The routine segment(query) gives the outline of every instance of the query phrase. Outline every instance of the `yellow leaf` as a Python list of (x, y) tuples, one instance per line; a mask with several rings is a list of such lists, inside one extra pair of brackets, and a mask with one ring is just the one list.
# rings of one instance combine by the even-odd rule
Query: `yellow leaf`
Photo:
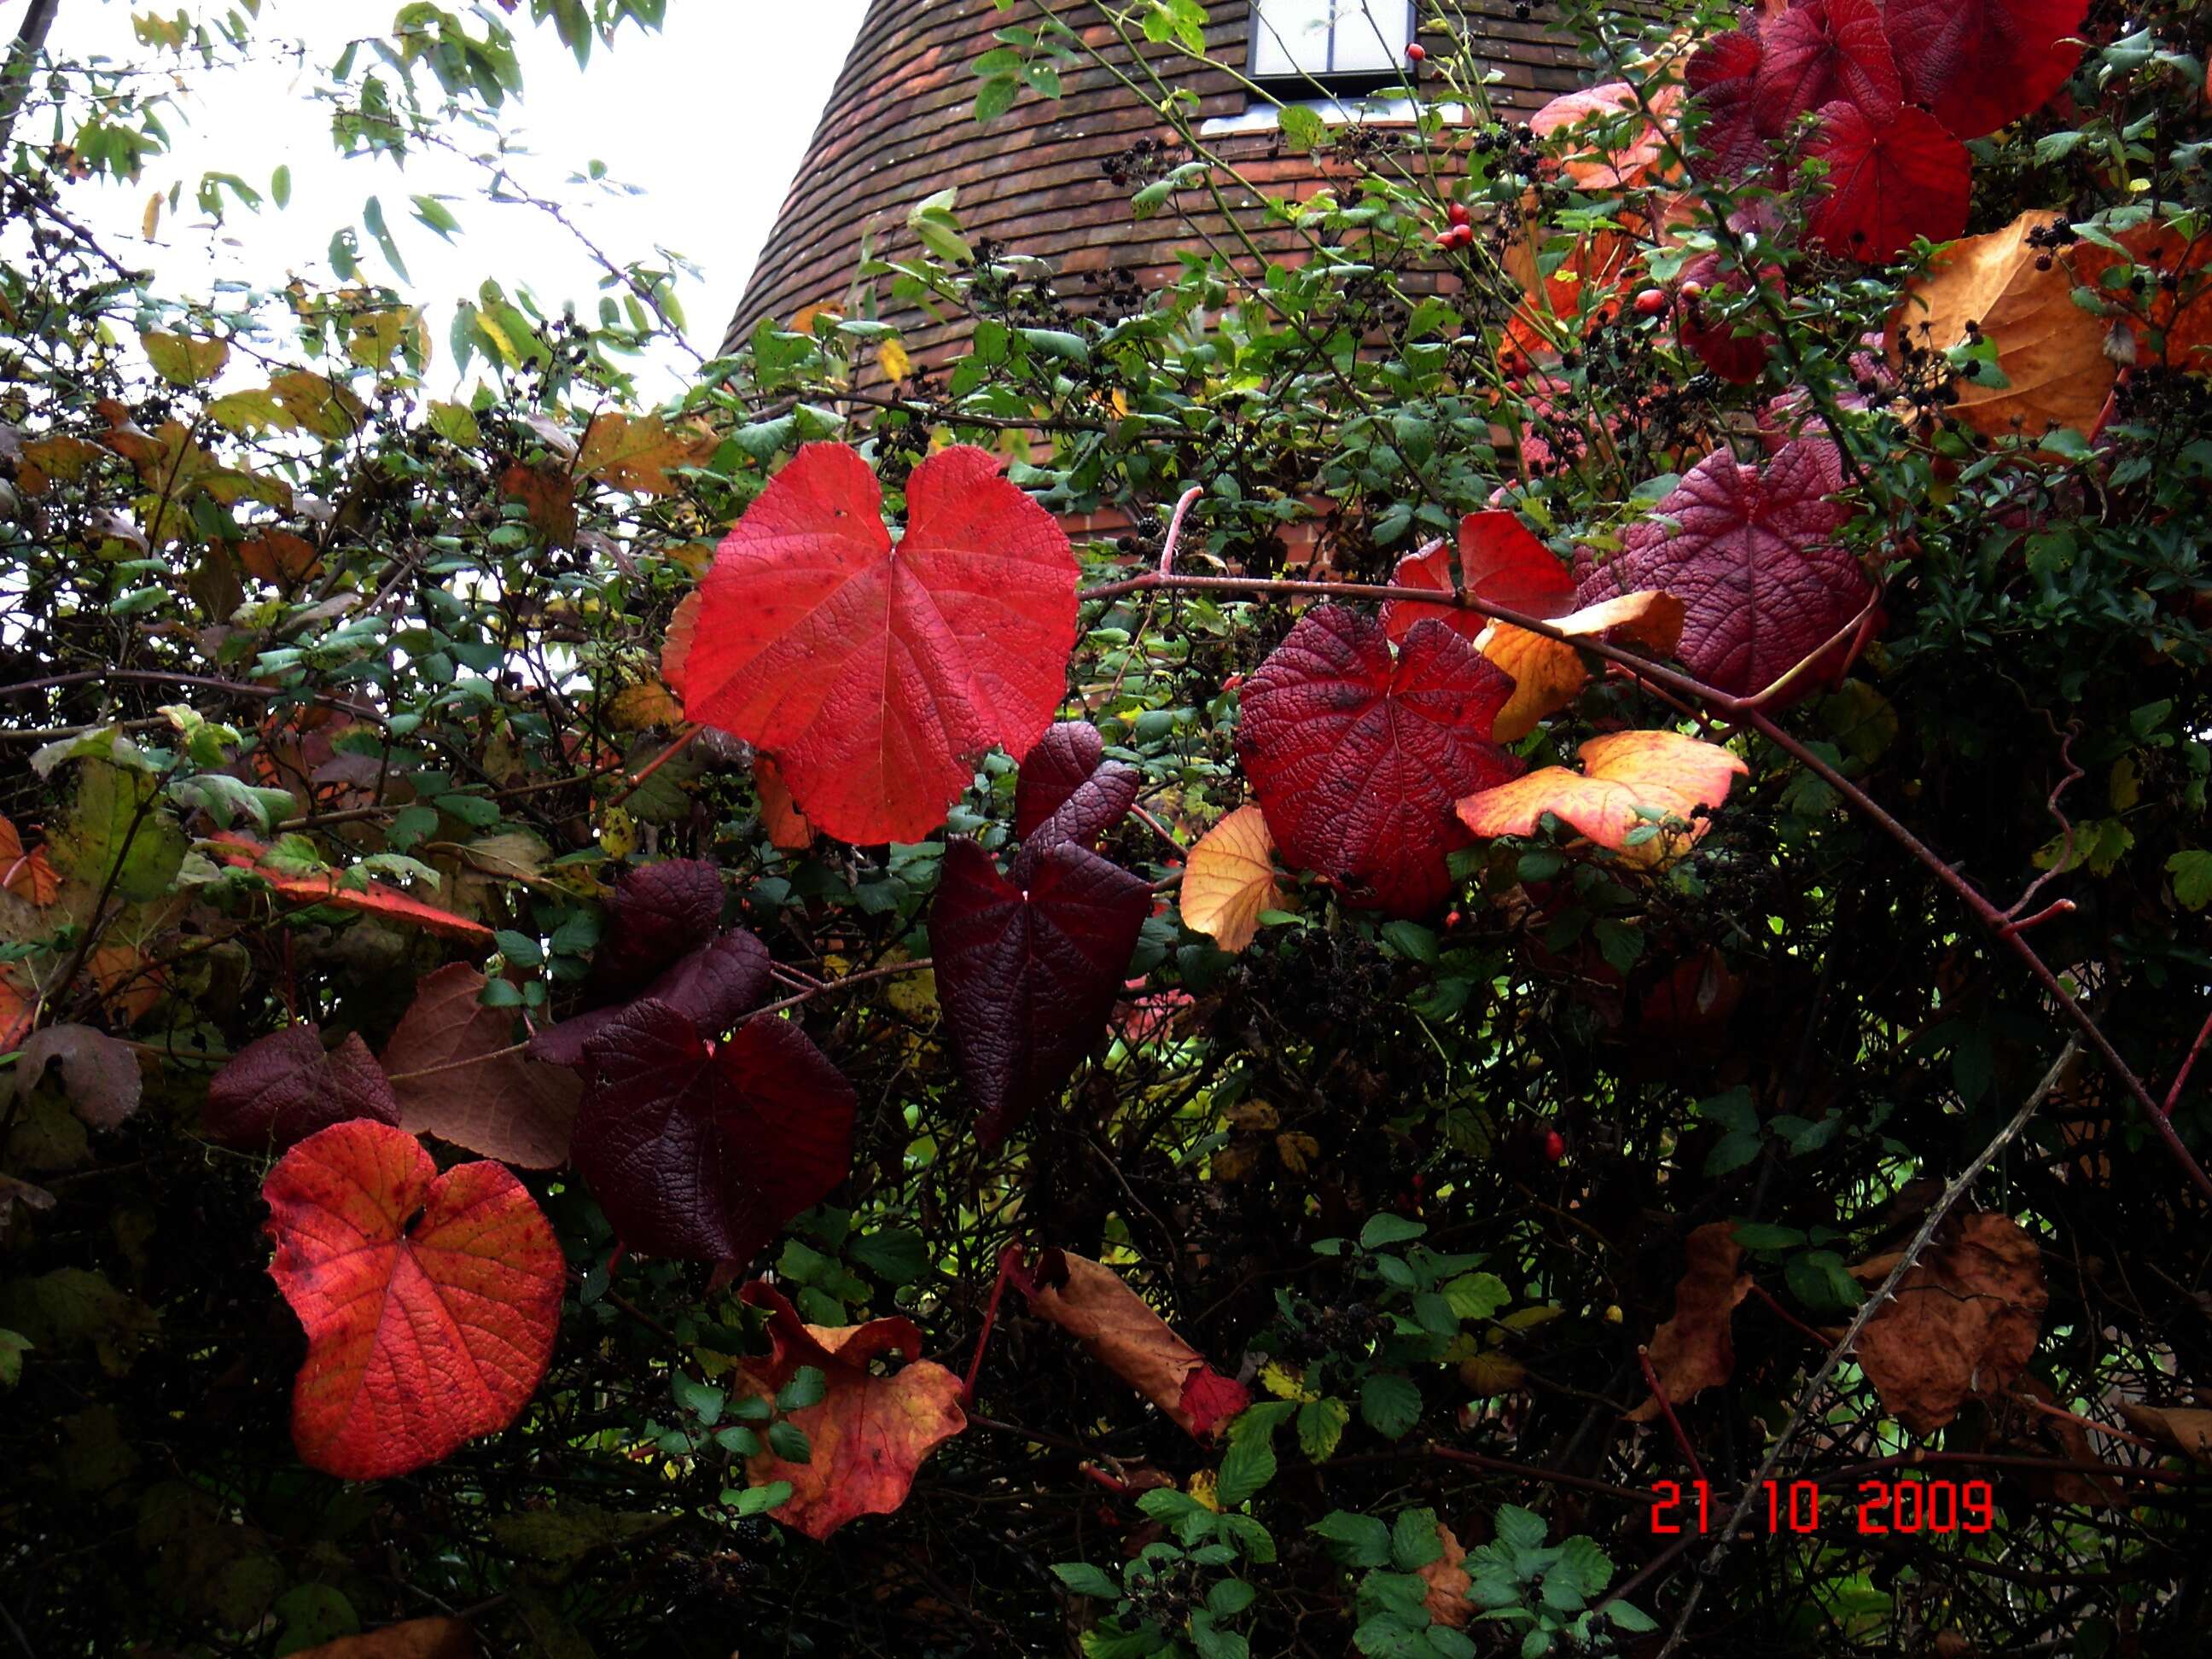
[(1316, 1137), (1298, 1132), (1285, 1132), (1277, 1135), (1275, 1142), (1278, 1153), (1286, 1170), (1294, 1174), (1306, 1172), (1321, 1150)]
[(607, 720), (611, 729), (620, 732), (635, 732), (658, 726), (673, 726), (683, 723), (682, 707), (659, 680), (641, 681), (623, 688), (608, 701)]
[(1320, 1397), (1305, 1386), (1303, 1372), (1276, 1361), (1271, 1361), (1259, 1370), (1258, 1381), (1275, 1398), (1304, 1403), (1311, 1401)]
[[(1531, 836), (1543, 815), (1549, 812), (1630, 863), (1651, 867), (1681, 855), (1704, 835), (1709, 821), (1692, 817), (1698, 807), (1717, 807), (1725, 800), (1735, 776), (1748, 772), (1744, 762), (1725, 749), (1663, 730), (1615, 732), (1589, 740), (1578, 750), (1583, 772), (1552, 766), (1463, 799), (1457, 805), (1460, 819), (1478, 836)], [(1662, 830), (1650, 813), (1689, 824), (1687, 831)], [(1659, 832), (1631, 840), (1641, 828)]]
[(158, 190), (149, 198), (142, 220), (142, 240), (151, 240), (155, 236), (160, 218), (162, 202), (161, 193)]
[(1522, 1386), (1526, 1374), (1522, 1363), (1498, 1351), (1486, 1351), (1463, 1360), (1459, 1368), (1459, 1378), (1477, 1398), (1485, 1398), (1513, 1391)]
[(1906, 345), (1943, 353), (1966, 341), (1970, 323), (1994, 344), (2005, 385), (1981, 384), (1962, 376), (1951, 382), (1959, 398), (1947, 411), (1985, 436), (2003, 436), (2018, 428), (2033, 438), (2056, 426), (2087, 433), (2097, 422), (2117, 369), (2103, 350), (2108, 322), (2074, 305), (2072, 293), (2077, 279), (2063, 261), (2051, 260), (2039, 270), (2045, 252), (2028, 241), (2029, 234), (2065, 216), (2045, 210), (2026, 212), (2000, 230), (1954, 242), (1932, 260), (1928, 273), (1911, 284), (1887, 325), (1885, 344), (1893, 364), (1901, 364)]
[(1192, 1475), (1189, 1486), (1189, 1496), (1207, 1510), (1218, 1513), (1222, 1510), (1218, 1493), (1218, 1480), (1214, 1470), (1200, 1470)]
[(599, 838), (602, 848), (611, 859), (619, 860), (627, 858), (636, 848), (638, 840), (635, 821), (628, 811), (620, 807), (610, 807), (605, 813), (600, 828)]
[[(1516, 680), (1513, 693), (1493, 722), (1492, 737), (1500, 743), (1512, 743), (1527, 735), (1541, 719), (1570, 705), (1580, 693), (1589, 676), (1581, 654), (1571, 644), (1499, 623), (1483, 633), (1479, 647), (1484, 655)], [(1638, 643), (1663, 657), (1679, 643), (1686, 613), (1682, 601), (1669, 593), (1648, 590), (1607, 599), (1553, 620), (1553, 625), (1566, 635), (1583, 638), (1613, 634), (1616, 641)]]
[(657, 413), (632, 419), (618, 412), (603, 412), (593, 418), (579, 447), (574, 471), (579, 478), (595, 478), (612, 489), (635, 495), (671, 494), (682, 486), (670, 477), (668, 469), (703, 463), (713, 453), (718, 440), (704, 430), (671, 431)]
[(200, 339), (155, 331), (142, 331), (140, 337), (151, 363), (162, 378), (179, 386), (190, 386), (213, 380), (228, 360), (228, 344), (218, 340)]
[(1193, 929), (1212, 937), (1224, 951), (1233, 954), (1247, 948), (1256, 933), (1262, 912), (1280, 907), (1282, 898), (1272, 860), (1273, 843), (1260, 806), (1249, 804), (1228, 815), (1192, 848), (1182, 884), (1180, 903), (1183, 919)]
[(890, 979), (885, 994), (886, 1000), (895, 1011), (908, 1018), (918, 1021), (934, 1019), (939, 1006), (933, 971), (924, 970), (917, 973), (898, 975)]
[(876, 361), (878, 367), (886, 379), (894, 382), (906, 380), (911, 373), (912, 365), (909, 355), (901, 342), (895, 337), (887, 337), (881, 342), (877, 349)]

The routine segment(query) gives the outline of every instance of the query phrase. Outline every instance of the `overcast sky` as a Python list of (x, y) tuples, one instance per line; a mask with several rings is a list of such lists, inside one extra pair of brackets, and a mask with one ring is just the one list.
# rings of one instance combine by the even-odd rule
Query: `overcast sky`
[[(649, 35), (629, 27), (580, 71), (552, 29), (514, 18), (527, 88), (511, 124), (533, 154), (514, 165), (528, 189), (570, 202), (580, 227), (617, 261), (665, 246), (691, 258), (703, 275), (679, 290), (694, 345), (711, 355), (768, 233), (857, 28), (866, 0), (670, 0), (664, 30)], [(173, 127), (176, 148), (135, 185), (85, 184), (72, 198), (126, 263), (153, 265), (165, 292), (204, 297), (216, 277), (244, 276), (276, 284), (292, 270), (325, 279), (332, 231), (359, 218), (365, 198), (378, 194), (411, 277), (408, 297), (429, 307), (439, 354), (432, 383), (450, 382), (444, 330), (451, 301), (492, 276), (511, 289), (526, 283), (550, 313), (568, 298), (595, 317), (599, 270), (564, 231), (530, 208), (483, 204), (477, 169), (434, 152), (405, 165), (338, 160), (330, 140), (327, 108), (303, 96), (311, 79), (276, 60), (211, 77), (185, 64), (188, 127)], [(398, 0), (264, 0), (261, 30), (264, 39), (305, 38), (331, 56), (367, 16), (387, 23)], [(147, 60), (132, 37), (128, 0), (62, 0), (49, 50)], [(293, 191), (288, 210), (234, 211), (212, 240), (193, 197), (206, 170), (235, 172), (265, 194), (277, 165), (289, 166)], [(418, 193), (447, 197), (464, 233), (450, 246), (416, 220), (408, 198)], [(138, 238), (147, 200), (182, 179), (181, 212), (164, 216), (150, 246)], [(594, 160), (644, 195), (623, 198), (565, 182)], [(0, 27), (12, 40), (26, 0), (0, 0)], [(371, 249), (362, 264), (370, 279), (398, 284), (398, 277)], [(672, 351), (653, 392), (670, 391), (680, 355)], [(42, 137), (36, 114), (27, 111), (18, 137)], [(175, 0), (152, 0), (150, 9), (173, 14)], [(194, 9), (221, 15), (216, 0)]]

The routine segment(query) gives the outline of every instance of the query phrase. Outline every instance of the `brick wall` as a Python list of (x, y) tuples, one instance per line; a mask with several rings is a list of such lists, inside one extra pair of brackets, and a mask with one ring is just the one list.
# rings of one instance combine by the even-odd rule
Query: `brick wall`
[[(874, 0), (730, 330), (734, 343), (765, 315), (787, 322), (810, 304), (842, 300), (859, 263), (864, 231), (882, 257), (910, 258), (919, 247), (904, 219), (913, 204), (953, 185), (964, 234), (1046, 258), (1079, 280), (1061, 282), (1061, 292), (1079, 299), (1083, 271), (1126, 270), (1146, 284), (1164, 281), (1176, 270), (1176, 249), (1191, 245), (1188, 227), (1173, 213), (1133, 222), (1127, 186), (1107, 179), (1099, 164), (1144, 139), (1173, 137), (1146, 106), (1105, 69), (1066, 69), (1060, 100), (1028, 95), (988, 128), (972, 119), (973, 60), (993, 45), (993, 30), (1022, 20), (985, 0)], [(1576, 56), (1536, 23), (1515, 22), (1510, 0), (1479, 0), (1463, 9), (1474, 37), (1505, 77), (1492, 96), (1515, 109), (1529, 110), (1582, 79)], [(1327, 164), (1279, 152), (1274, 133), (1229, 134), (1208, 142), (1261, 186), (1309, 193), (1326, 180)], [(1200, 118), (1237, 114), (1246, 96), (1225, 73), (1189, 73), (1156, 51), (1161, 74), (1183, 76), (1200, 95)], [(1210, 53), (1229, 63), (1242, 63), (1249, 22), (1249, 0), (1211, 0)], [(1125, 69), (1127, 54), (1090, 0), (1047, 0), (1055, 12)], [(933, 357), (956, 333), (913, 312), (891, 312), (919, 356)], [(1226, 225), (1200, 220), (1218, 238)]]

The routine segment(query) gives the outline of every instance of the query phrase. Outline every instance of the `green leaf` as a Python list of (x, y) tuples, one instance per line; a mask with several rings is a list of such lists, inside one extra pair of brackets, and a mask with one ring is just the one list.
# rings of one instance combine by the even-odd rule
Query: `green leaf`
[(1118, 1601), (1122, 1594), (1121, 1585), (1102, 1569), (1087, 1563), (1057, 1563), (1051, 1565), (1050, 1571), (1075, 1594), (1100, 1600)]
[(280, 164), (271, 172), (270, 194), (276, 206), (281, 210), (288, 207), (291, 193), (291, 173), (288, 164)]
[(2212, 899), (2212, 851), (2191, 849), (2172, 854), (2164, 867), (2172, 878), (2176, 901), (2191, 912), (2202, 910)]
[(1425, 1224), (1390, 1213), (1379, 1213), (1370, 1218), (1362, 1229), (1358, 1242), (1363, 1249), (1371, 1251), (1421, 1237), (1428, 1231)]
[(1308, 1529), (1328, 1544), (1333, 1557), (1346, 1566), (1360, 1569), (1383, 1567), (1390, 1560), (1391, 1532), (1380, 1519), (1365, 1515), (1339, 1510), (1330, 1512)]
[(1331, 1395), (1300, 1405), (1296, 1421), (1296, 1431), (1302, 1450), (1310, 1460), (1319, 1462), (1333, 1455), (1352, 1415), (1349, 1405), (1342, 1400)]
[(1463, 1274), (1443, 1285), (1443, 1293), (1458, 1318), (1463, 1321), (1488, 1320), (1510, 1301), (1511, 1294), (1503, 1280), (1496, 1274), (1484, 1272)]
[(1524, 1508), (1510, 1504), (1501, 1504), (1493, 1516), (1493, 1528), (1498, 1541), (1514, 1550), (1531, 1550), (1541, 1546), (1548, 1526), (1542, 1517)]
[(112, 880), (113, 893), (125, 899), (143, 902), (167, 894), (181, 867), (188, 844), (172, 814), (156, 804), (161, 790), (157, 779), (101, 760), (86, 760), (79, 771), (72, 808), (62, 831), (49, 842), (49, 856), (58, 870), (99, 892)]
[(986, 80), (978, 89), (974, 103), (974, 115), (977, 123), (988, 125), (1006, 112), (1018, 98), (1019, 83), (1009, 76), (1000, 76)]
[(1585, 1598), (1596, 1596), (1613, 1578), (1614, 1565), (1590, 1537), (1578, 1534), (1565, 1540), (1561, 1547), (1560, 1560), (1552, 1577), (1563, 1572), (1571, 1575)]
[(769, 1446), (776, 1456), (786, 1462), (804, 1463), (810, 1462), (811, 1455), (811, 1443), (804, 1431), (787, 1420), (780, 1420), (771, 1425), (768, 1431)]
[(826, 1397), (826, 1375), (820, 1368), (809, 1365), (799, 1367), (777, 1394), (775, 1402), (779, 1411), (787, 1413), (803, 1410), (819, 1403)]
[(388, 263), (404, 283), (411, 283), (411, 278), (396, 245), (386, 227), (383, 209), (378, 197), (372, 196), (364, 202), (363, 222)]
[(680, 1371), (672, 1376), (672, 1392), (678, 1407), (694, 1417), (703, 1425), (711, 1427), (719, 1421), (726, 1401), (726, 1391), (692, 1378)]
[(1218, 1581), (1209, 1589), (1206, 1595), (1206, 1609), (1218, 1618), (1233, 1618), (1249, 1609), (1257, 1596), (1253, 1586), (1245, 1581), (1232, 1578)]
[(1395, 1440), (1403, 1437), (1419, 1421), (1423, 1406), (1419, 1391), (1411, 1381), (1401, 1376), (1378, 1373), (1369, 1376), (1361, 1386), (1360, 1413), (1365, 1424), (1386, 1438)]
[[(1224, 1508), (1241, 1506), (1268, 1484), (1277, 1473), (1277, 1459), (1269, 1434), (1254, 1433), (1234, 1438), (1222, 1458), (1218, 1478), (1218, 1496)], [(1287, 1407), (1290, 1402), (1276, 1402)]]
[(908, 1284), (922, 1277), (929, 1261), (926, 1244), (921, 1235), (907, 1229), (890, 1228), (860, 1236), (851, 1241), (848, 1250), (854, 1260), (894, 1285)]
[(1033, 350), (1052, 357), (1086, 367), (1091, 362), (1091, 351), (1088, 344), (1080, 336), (1063, 331), (1024, 326), (1015, 331)]
[(1413, 1572), (1443, 1558), (1443, 1548), (1434, 1510), (1425, 1507), (1401, 1511), (1392, 1523), (1390, 1548), (1392, 1563), (1400, 1571)]

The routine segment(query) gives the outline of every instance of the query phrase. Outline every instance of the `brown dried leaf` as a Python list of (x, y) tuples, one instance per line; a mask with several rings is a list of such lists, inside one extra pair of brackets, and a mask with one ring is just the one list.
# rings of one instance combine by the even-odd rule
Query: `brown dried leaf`
[(405, 1621), (368, 1634), (341, 1638), (299, 1653), (295, 1659), (474, 1659), (479, 1650), (470, 1626), (457, 1618), (439, 1617)]
[(2135, 1429), (2170, 1443), (2179, 1452), (2212, 1466), (2212, 1409), (2172, 1407), (2155, 1407), (2122, 1403), (2119, 1408), (2124, 1417)]
[(573, 1071), (529, 1061), (512, 1042), (512, 1015), (479, 1004), (484, 976), (467, 963), (452, 963), (422, 980), (416, 998), (380, 1056), (401, 1109), (401, 1127), (410, 1133), (426, 1133), (485, 1157), (526, 1168), (554, 1168), (566, 1161), (583, 1085)]
[[(1984, 1213), (1948, 1219), (1886, 1305), (1867, 1322), (1857, 1343), (1857, 1360), (1889, 1412), (1913, 1432), (1924, 1435), (1951, 1421), (1967, 1396), (1988, 1399), (2010, 1385), (2033, 1354), (2048, 1297), (2039, 1248), (2027, 1231), (2002, 1213)], [(1895, 1258), (1883, 1256), (1851, 1268), (1854, 1276), (1869, 1283), (1885, 1279)]]
[[(1680, 1406), (1706, 1388), (1725, 1382), (1732, 1374), (1735, 1358), (1731, 1329), (1733, 1310), (1750, 1291), (1751, 1277), (1737, 1271), (1743, 1255), (1729, 1223), (1710, 1223), (1694, 1229), (1686, 1243), (1686, 1269), (1677, 1285), (1673, 1316), (1656, 1328), (1649, 1346), (1650, 1361), (1669, 1403)], [(1660, 1415), (1660, 1401), (1655, 1395), (1626, 1414), (1629, 1421), (1648, 1422)]]
[(1422, 1606), (1433, 1624), (1455, 1628), (1465, 1627), (1474, 1611), (1466, 1595), (1471, 1578), (1461, 1565), (1467, 1553), (1449, 1528), (1439, 1524), (1437, 1530), (1443, 1553), (1436, 1560), (1419, 1569), (1419, 1576), (1429, 1587)]
[(1194, 1437), (1205, 1437), (1244, 1406), (1247, 1396), (1240, 1385), (1218, 1374), (1113, 1270), (1096, 1261), (1060, 1250), (1046, 1250), (1028, 1271), (1009, 1273), (1028, 1297), (1032, 1312), (1073, 1335), (1091, 1354)]

